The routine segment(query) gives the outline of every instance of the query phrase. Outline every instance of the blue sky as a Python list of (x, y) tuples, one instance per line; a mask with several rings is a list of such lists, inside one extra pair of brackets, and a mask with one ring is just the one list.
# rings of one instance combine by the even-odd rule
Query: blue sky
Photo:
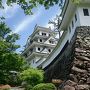
[(51, 20), (53, 20), (53, 17), (54, 19), (57, 13), (59, 16), (60, 12), (60, 7), (56, 5), (47, 10), (44, 10), (46, 9), (42, 6), (38, 6), (40, 7), (34, 9), (33, 12), (35, 14), (31, 15), (25, 15), (23, 11), (19, 6), (15, 4), (11, 7), (9, 7), (5, 4), (4, 3), (5, 8), (4, 10), (0, 10), (0, 16), (2, 16), (2, 15), (6, 17), (6, 21), (7, 25), (11, 28), (12, 31), (19, 34), (20, 36), (20, 40), (17, 41), (17, 44), (21, 45), (21, 48), (17, 50), (18, 52), (22, 50), (23, 50), (23, 46), (26, 44), (27, 38), (30, 36), (33, 31), (36, 24), (40, 26), (47, 27), (51, 25), (48, 25), (48, 21)]

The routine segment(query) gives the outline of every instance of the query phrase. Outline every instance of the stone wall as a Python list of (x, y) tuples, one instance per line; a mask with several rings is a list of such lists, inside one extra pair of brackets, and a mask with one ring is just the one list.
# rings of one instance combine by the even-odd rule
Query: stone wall
[(60, 84), (60, 88), (62, 88), (59, 90), (90, 90), (90, 27), (86, 26), (87, 27), (81, 27), (77, 28), (75, 33), (73, 37), (72, 38), (71, 42), (64, 48), (66, 49), (63, 49), (62, 53), (59, 54), (50, 65), (46, 68), (45, 69), (45, 73), (46, 81), (51, 81), (53, 79), (59, 79), (63, 80), (63, 83)]
[[(80, 27), (78, 28), (77, 29), (77, 37), (75, 47), (75, 55), (73, 65), (72, 70), (70, 74), (70, 78), (69, 79), (71, 80), (66, 81), (66, 83), (64, 87), (64, 88), (67, 87), (66, 89), (64, 90), (68, 90), (67, 88), (69, 87), (70, 88), (74, 88), (72, 89), (75, 90), (90, 90), (90, 27)], [(71, 89), (69, 89), (71, 90), (73, 90)]]

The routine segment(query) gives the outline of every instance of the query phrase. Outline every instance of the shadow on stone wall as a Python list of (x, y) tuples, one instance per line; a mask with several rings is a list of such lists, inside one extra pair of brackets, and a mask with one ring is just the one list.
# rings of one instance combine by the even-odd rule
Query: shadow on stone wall
[(67, 41), (64, 47), (60, 53), (59, 53), (57, 57), (54, 58), (56, 59), (52, 60), (54, 61), (49, 64), (51, 65), (49, 65), (44, 69), (45, 71), (45, 80), (49, 82), (51, 82), (52, 79), (57, 79), (66, 80), (67, 79), (69, 74), (70, 74), (72, 66), (72, 65), (74, 58), (74, 51), (75, 47), (76, 35), (76, 31), (74, 35), (72, 38), (70, 43)]

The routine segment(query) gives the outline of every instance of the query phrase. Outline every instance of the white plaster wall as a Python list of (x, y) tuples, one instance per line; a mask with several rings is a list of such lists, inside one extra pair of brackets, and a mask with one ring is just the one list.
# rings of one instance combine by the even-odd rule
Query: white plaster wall
[(46, 36), (49, 36), (49, 33), (46, 33)]
[(46, 40), (42, 39), (42, 42), (40, 42), (40, 39), (42, 38), (38, 38), (38, 42), (42, 43)]
[[(80, 22), (81, 26), (90, 26), (90, 7), (79, 7), (78, 10), (79, 15), (80, 19)], [(84, 16), (83, 9), (88, 9), (89, 12), (89, 16)]]
[[(69, 32), (69, 42), (74, 34), (76, 27), (81, 26), (90, 26), (90, 7), (77, 7), (76, 11), (75, 11), (74, 15), (71, 19), (69, 24), (68, 25), (68, 32), (69, 30), (69, 25), (71, 28), (71, 32)], [(83, 8), (88, 9), (89, 13), (89, 16), (84, 16), (83, 9)], [(77, 16), (77, 21), (75, 23), (75, 13)], [(74, 24), (74, 25), (73, 29), (72, 27), (72, 20)]]
[(40, 49), (40, 51), (39, 51), (37, 46), (36, 48), (36, 52), (39, 52), (43, 49), (43, 47), (39, 47)]
[[(57, 43), (57, 41), (52, 37), (53, 36), (49, 37), (49, 39), (44, 42), (45, 44), (56, 45)], [(53, 41), (55, 42), (53, 43), (48, 42), (52, 39), (54, 39)]]
[(37, 64), (36, 62), (36, 67), (40, 65), (42, 65), (40, 64), (46, 60), (46, 58), (42, 58), (42, 60), (40, 60)]
[[(72, 36), (73, 36), (76, 29), (76, 27), (80, 26), (80, 19), (78, 9), (76, 9), (76, 10), (73, 17), (72, 17), (68, 26), (68, 32), (69, 30), (69, 25), (71, 28), (71, 32), (69, 32), (69, 42), (71, 40)], [(75, 13), (77, 17), (77, 21), (75, 23)], [(74, 27), (72, 29), (72, 22), (73, 20)]]
[(39, 31), (39, 35), (42, 35), (42, 31)]
[[(90, 16), (84, 16), (83, 9), (83, 8), (87, 8), (89, 11), (89, 15), (90, 13), (90, 7), (77, 7), (77, 9), (72, 19), (71, 19), (69, 26), (68, 26), (68, 30), (69, 32), (69, 27), (70, 25), (71, 29), (71, 32), (69, 34), (69, 42), (74, 34), (76, 27), (81, 26), (90, 26)], [(77, 21), (75, 23), (75, 14), (77, 15)], [(74, 25), (74, 27), (72, 29), (72, 21), (73, 19)]]
[[(36, 56), (32, 59), (31, 59), (29, 63), (31, 63), (31, 66), (35, 68), (36, 68), (38, 63), (36, 62), (42, 57)], [(34, 61), (34, 62), (33, 63), (33, 61)]]
[(50, 53), (48, 49), (50, 49), (52, 53), (52, 49), (50, 48), (46, 48), (41, 52), (46, 53)]
[(46, 47), (42, 52), (43, 53), (48, 53), (48, 51)]
[(34, 58), (29, 61), (29, 62), (32, 67), (36, 67), (34, 66), (35, 62), (35, 58)]
[[(37, 62), (41, 57), (36, 56), (36, 57), (29, 62), (30, 64), (31, 62), (31, 66), (34, 68), (35, 68), (40, 65), (40, 64), (46, 60), (47, 59), (43, 57), (39, 62)], [(34, 59), (34, 64), (33, 62)], [(36, 60), (37, 60), (37, 61), (36, 62)]]
[(42, 57), (37, 56), (35, 58), (35, 62), (36, 62)]

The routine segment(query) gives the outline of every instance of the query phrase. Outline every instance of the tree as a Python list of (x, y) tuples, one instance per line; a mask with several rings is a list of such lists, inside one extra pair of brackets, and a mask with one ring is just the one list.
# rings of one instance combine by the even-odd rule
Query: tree
[[(63, 6), (63, 2), (66, 0), (7, 0), (7, 5), (13, 5), (11, 4), (16, 3), (21, 6), (21, 7), (24, 11), (26, 14), (32, 14), (32, 9), (39, 6), (39, 5), (43, 5), (46, 9), (51, 8), (49, 7), (56, 5), (54, 4), (58, 4), (61, 8)], [(0, 8), (4, 8), (2, 2), (2, 0), (0, 0)], [(82, 0), (72, 0), (73, 2), (78, 3)]]
[(54, 31), (57, 32), (58, 32), (60, 38), (60, 36), (61, 36), (59, 28), (60, 28), (60, 22), (61, 24), (60, 16), (56, 15), (57, 16), (53, 19), (55, 20), (49, 20), (48, 24), (52, 24), (54, 27)]
[[(7, 5), (12, 5), (12, 3), (16, 3), (21, 6), (21, 7), (24, 11), (26, 14), (31, 14), (32, 12), (32, 10), (33, 8), (39, 6), (37, 5), (42, 5), (47, 9), (52, 6), (56, 4), (59, 4), (61, 6), (63, 2), (63, 0), (7, 0)], [(3, 8), (4, 8), (2, 4), (2, 0), (0, 0), (0, 7)]]
[(25, 63), (23, 58), (18, 54), (14, 51), (18, 48), (20, 48), (18, 47), (20, 46), (15, 44), (16, 40), (20, 39), (19, 38), (19, 35), (14, 33), (12, 35), (11, 32), (10, 28), (8, 28), (6, 24), (1, 20), (0, 21), (1, 21), (0, 24), (0, 84), (4, 83), (2, 84), (8, 83), (9, 79), (10, 70), (11, 71), (17, 71), (18, 72), (22, 70), (23, 68), (24, 63)]

